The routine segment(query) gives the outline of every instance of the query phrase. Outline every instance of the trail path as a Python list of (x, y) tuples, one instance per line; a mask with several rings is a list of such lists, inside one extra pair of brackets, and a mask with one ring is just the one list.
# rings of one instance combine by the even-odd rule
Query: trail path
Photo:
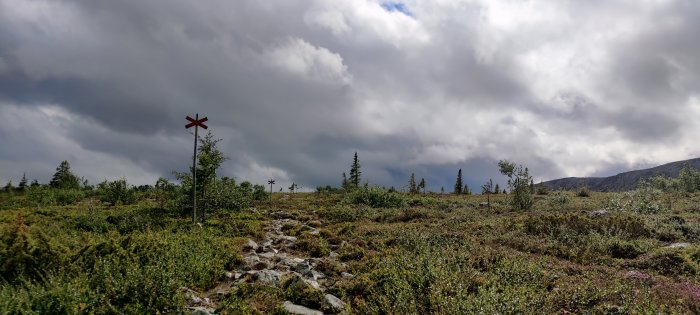
[[(300, 225), (303, 232), (318, 235), (320, 231), (299, 221), (292, 219), (284, 212), (276, 212), (271, 215), (276, 218), (268, 222), (264, 228), (265, 236), (259, 243), (249, 239), (244, 246), (243, 259), (244, 263), (235, 270), (228, 271), (224, 280), (215, 287), (205, 292), (199, 293), (189, 289), (183, 288), (190, 309), (196, 314), (214, 314), (214, 310), (218, 307), (221, 300), (231, 292), (231, 288), (242, 282), (255, 282), (265, 285), (280, 287), (283, 279), (292, 279), (285, 282), (291, 283), (295, 289), (303, 290), (310, 289), (324, 291), (326, 287), (326, 276), (321, 272), (315, 269), (323, 259), (337, 259), (337, 254), (332, 251), (329, 257), (321, 258), (302, 257), (294, 248), (298, 240), (295, 236), (286, 235), (283, 231), (284, 224)], [(345, 314), (346, 304), (332, 294), (325, 294), (322, 308), (326, 314)], [(323, 312), (311, 309), (301, 305), (296, 305), (286, 300), (282, 306), (291, 314), (324, 314)], [(352, 277), (351, 273), (343, 273), (343, 277)]]

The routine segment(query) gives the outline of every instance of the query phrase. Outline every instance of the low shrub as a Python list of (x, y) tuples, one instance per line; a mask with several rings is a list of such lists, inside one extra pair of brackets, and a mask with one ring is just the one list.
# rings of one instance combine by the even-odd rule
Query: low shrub
[(670, 276), (695, 276), (698, 272), (698, 264), (687, 254), (685, 250), (676, 248), (669, 249), (663, 249), (646, 257), (635, 264), (636, 267), (653, 270), (663, 275)]
[(359, 260), (366, 256), (366, 251), (361, 247), (354, 245), (350, 244), (346, 244), (346, 245), (341, 247), (339, 251), (339, 257), (341, 261)]
[(362, 204), (377, 208), (396, 208), (406, 206), (406, 201), (403, 196), (398, 193), (391, 192), (386, 189), (378, 187), (366, 187), (354, 190), (347, 195), (344, 199), (346, 203), (355, 204)]
[(578, 188), (577, 195), (579, 197), (590, 197), (590, 190), (585, 186)]
[(311, 234), (305, 233), (298, 240), (294, 245), (295, 249), (301, 250), (309, 253), (313, 257), (317, 258), (325, 256), (330, 253), (330, 249), (328, 243), (322, 238)]
[(97, 188), (97, 191), (101, 201), (110, 203), (112, 205), (129, 205), (134, 203), (137, 201), (135, 188), (129, 186), (126, 179), (121, 179), (113, 181), (105, 181), (99, 184)]

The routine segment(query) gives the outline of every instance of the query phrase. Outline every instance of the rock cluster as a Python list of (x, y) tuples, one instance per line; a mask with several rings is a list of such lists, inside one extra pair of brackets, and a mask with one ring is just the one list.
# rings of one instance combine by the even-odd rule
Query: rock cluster
[[(225, 272), (226, 281), (200, 297), (196, 292), (189, 290), (185, 295), (191, 310), (197, 314), (213, 314), (217, 298), (228, 294), (233, 286), (241, 282), (254, 282), (266, 285), (301, 291), (322, 297), (320, 305), (321, 310), (314, 310), (312, 305), (297, 305), (287, 300), (282, 306), (287, 312), (294, 314), (346, 314), (347, 306), (341, 299), (325, 292), (325, 286), (326, 274), (315, 269), (322, 260), (335, 260), (339, 256), (334, 252), (324, 258), (299, 257), (294, 252), (294, 247), (297, 242), (297, 237), (288, 235), (283, 232), (283, 226), (287, 224), (301, 227), (301, 233), (307, 233), (313, 235), (317, 235), (321, 232), (317, 229), (290, 218), (285, 212), (272, 213), (273, 219), (264, 229), (266, 233), (265, 238), (258, 242), (250, 239), (245, 242), (243, 246), (244, 253), (243, 264), (236, 270)], [(342, 271), (341, 278), (353, 278), (352, 274)], [(344, 267), (344, 263), (339, 264)]]

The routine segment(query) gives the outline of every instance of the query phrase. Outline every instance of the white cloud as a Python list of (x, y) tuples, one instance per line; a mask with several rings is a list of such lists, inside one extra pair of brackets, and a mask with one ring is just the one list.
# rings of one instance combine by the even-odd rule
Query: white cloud
[(317, 47), (299, 38), (290, 38), (283, 43), (275, 46), (267, 50), (264, 54), (265, 61), (271, 65), (303, 78), (324, 82), (344, 84), (348, 84), (352, 81), (352, 77), (348, 71), (347, 66), (343, 64), (343, 59), (339, 54), (334, 53), (323, 47)]
[(92, 122), (67, 111), (60, 107), (48, 104), (37, 107), (25, 107), (12, 104), (0, 103), (0, 116), (8, 119), (0, 127), (0, 135), (14, 135), (2, 143), (8, 147), (23, 148), (22, 151), (14, 150), (6, 150), (0, 162), (0, 168), (4, 170), (2, 176), (8, 178), (0, 178), (0, 182), (12, 179), (16, 184), (25, 172), (29, 180), (36, 179), (46, 184), (61, 161), (68, 160), (74, 173), (89, 180), (93, 184), (106, 180), (112, 180), (125, 177), (133, 184), (154, 184), (159, 174), (154, 173), (128, 158), (118, 156), (113, 154), (87, 149), (73, 139), (69, 133), (72, 128), (83, 128), (83, 132), (101, 133), (105, 131), (103, 127), (96, 125)]
[[(63, 157), (76, 154), (76, 166), (98, 177), (120, 176), (120, 170), (138, 170), (126, 176), (156, 177), (187, 166), (191, 137), (182, 127), (182, 116), (198, 112), (209, 116), (215, 136), (223, 138), (222, 149), (232, 157), (221, 173), (258, 182), (270, 177), (312, 185), (337, 184), (354, 151), (359, 151), (368, 177), (380, 184), (392, 185), (414, 170), (452, 170), (468, 163), (483, 166), (505, 157), (529, 166), (540, 179), (598, 174), (625, 166), (660, 163), (696, 156), (695, 135), (700, 132), (693, 122), (699, 117), (700, 56), (695, 34), (700, 24), (699, 7), (684, 1), (621, 1), (408, 0), (404, 3), (413, 16), (387, 11), (375, 0), (295, 0), (276, 2), (214, 0), (204, 7), (185, 1), (107, 1), (89, 2), (0, 0), (0, 96), (17, 104), (1, 109), (4, 117), (11, 114), (33, 127), (31, 132), (16, 133), (14, 129), (0, 129), (2, 143), (14, 143), (12, 152), (0, 152), (1, 169), (19, 169), (41, 165), (48, 174)], [(87, 159), (108, 161), (103, 170)], [(495, 167), (479, 176), (499, 176)]]
[(335, 35), (345, 40), (364, 45), (371, 45), (383, 42), (402, 49), (430, 43), (431, 36), (419, 20), (398, 12), (390, 12), (381, 7), (380, 2), (365, 0), (316, 0), (304, 15), (304, 20), (309, 26), (325, 28), (329, 30)]

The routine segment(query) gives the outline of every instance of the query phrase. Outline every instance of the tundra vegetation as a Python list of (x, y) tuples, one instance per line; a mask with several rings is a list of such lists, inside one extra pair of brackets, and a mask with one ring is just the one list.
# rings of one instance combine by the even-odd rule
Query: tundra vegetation
[[(528, 169), (503, 160), (498, 167), (508, 179), (509, 194), (503, 194), (488, 181), (480, 195), (463, 195), (461, 170), (453, 194), (403, 192), (360, 184), (359, 162), (355, 154), (350, 178), (342, 182), (347, 189), (320, 186), (316, 193), (268, 193), (263, 186), (216, 177), (216, 167), (202, 164), (201, 197), (207, 210), (206, 222), (193, 226), (189, 212), (190, 190), (186, 173), (178, 185), (161, 178), (154, 186), (135, 187), (122, 178), (92, 187), (71, 172), (68, 162), (61, 163), (50, 185), (41, 185), (7, 186), (0, 196), (0, 314), (162, 313), (191, 312), (192, 292), (204, 292), (229, 283), (212, 308), (219, 314), (286, 314), (285, 301), (317, 309), (323, 307), (323, 295), (329, 293), (345, 302), (347, 314), (596, 313), (700, 313), (700, 196), (696, 171), (691, 169), (678, 179), (656, 178), (642, 182), (637, 190), (621, 193), (561, 191), (533, 194)], [(297, 242), (288, 250), (298, 257), (312, 257), (317, 271), (322, 272), (322, 292), (289, 275), (273, 283), (244, 275), (232, 282), (226, 272), (242, 269), (252, 243), (260, 242), (274, 222), (286, 222), (278, 229)], [(206, 160), (211, 163), (224, 160), (213, 144)]]

